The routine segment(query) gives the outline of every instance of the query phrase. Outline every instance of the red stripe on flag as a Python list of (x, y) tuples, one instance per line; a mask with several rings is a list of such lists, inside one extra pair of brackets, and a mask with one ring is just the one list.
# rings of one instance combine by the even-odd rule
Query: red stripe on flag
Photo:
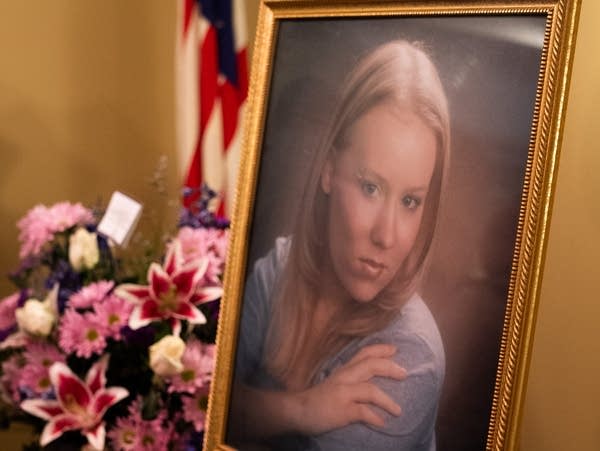
[(223, 151), (226, 152), (234, 136), (238, 123), (238, 113), (240, 105), (238, 93), (235, 87), (228, 81), (226, 81), (221, 88), (220, 92), (222, 101), (223, 133), (224, 142)]
[(211, 26), (207, 31), (204, 40), (201, 45), (199, 67), (199, 84), (200, 106), (200, 136), (202, 136), (206, 125), (210, 117), (218, 92), (218, 47), (216, 30)]
[[(202, 176), (202, 144), (201, 140), (198, 140), (190, 164), (186, 180), (185, 186), (190, 187), (197, 187), (201, 186), (203, 177)], [(199, 193), (195, 193), (183, 197), (183, 203), (185, 207), (190, 207), (195, 201), (199, 199)]]

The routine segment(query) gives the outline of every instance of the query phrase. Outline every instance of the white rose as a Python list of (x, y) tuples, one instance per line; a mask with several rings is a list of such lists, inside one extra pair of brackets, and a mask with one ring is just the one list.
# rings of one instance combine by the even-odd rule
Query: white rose
[(181, 358), (185, 350), (185, 343), (180, 337), (172, 335), (168, 335), (149, 347), (150, 357), (150, 366), (157, 375), (165, 377), (173, 376), (179, 373), (183, 370), (183, 366)]
[(69, 237), (69, 260), (71, 265), (76, 271), (80, 271), (93, 268), (99, 262), (99, 251), (96, 233), (90, 233), (84, 228), (80, 227)]
[(51, 331), (56, 318), (56, 315), (48, 305), (36, 299), (28, 299), (22, 308), (18, 308), (15, 312), (16, 319), (20, 329), (23, 331), (33, 335), (43, 336), (44, 337), (49, 335)]
[(47, 294), (43, 302), (36, 299), (29, 299), (25, 302), (24, 306), (15, 310), (15, 316), (20, 330), (33, 335), (45, 336), (49, 335), (58, 316), (58, 310), (57, 305), (58, 299), (59, 285), (57, 282)]

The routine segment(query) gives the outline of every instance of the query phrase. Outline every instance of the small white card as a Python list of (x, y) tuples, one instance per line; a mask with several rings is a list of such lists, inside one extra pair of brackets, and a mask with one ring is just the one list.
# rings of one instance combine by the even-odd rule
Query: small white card
[(115, 191), (112, 195), (105, 213), (97, 228), (97, 231), (109, 238), (120, 246), (126, 246), (134, 230), (141, 215), (142, 209), (142, 205), (138, 202), (123, 194), (121, 192)]

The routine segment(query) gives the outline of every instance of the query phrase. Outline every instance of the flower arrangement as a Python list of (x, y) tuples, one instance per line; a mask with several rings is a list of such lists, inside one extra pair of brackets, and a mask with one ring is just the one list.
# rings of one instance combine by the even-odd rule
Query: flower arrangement
[(183, 210), (177, 229), (164, 244), (163, 257), (146, 265), (143, 272), (132, 269), (140, 266), (140, 258), (119, 256), (119, 249), (97, 230), (100, 214), (82, 205), (63, 202), (50, 207), (36, 206), (19, 221), (20, 267), (9, 276), (18, 289), (0, 301), (0, 413), (4, 419), (18, 419), (33, 422), (40, 438), (26, 449), (149, 450), (201, 449), (208, 395), (214, 367), (216, 325), (218, 317), (229, 225), (226, 219), (215, 216), (207, 207), (216, 194), (204, 186), (190, 207)]

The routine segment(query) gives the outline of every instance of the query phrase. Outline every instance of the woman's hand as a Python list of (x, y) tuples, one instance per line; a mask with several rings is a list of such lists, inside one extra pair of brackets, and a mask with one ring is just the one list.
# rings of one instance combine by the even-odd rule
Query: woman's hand
[(357, 422), (361, 422), (378, 427), (384, 427), (384, 420), (370, 407), (377, 406), (393, 415), (400, 415), (401, 407), (369, 379), (376, 376), (402, 380), (406, 378), (406, 371), (391, 359), (396, 351), (395, 346), (384, 344), (365, 346), (348, 362), (340, 367), (321, 383), (300, 392), (290, 393), (286, 403), (291, 415), (292, 429), (308, 435), (314, 435), (322, 433)]
[(392, 356), (397, 352), (393, 345), (378, 344), (364, 347), (348, 362), (332, 373), (327, 379), (308, 389), (295, 392), (266, 390), (253, 388), (240, 384), (234, 384), (234, 394), (232, 398), (231, 413), (233, 419), (229, 424), (229, 433), (234, 442), (240, 443), (292, 432), (313, 435), (322, 433), (357, 422), (361, 422), (378, 427), (384, 426), (384, 420), (370, 407), (377, 406), (397, 416), (401, 413), (400, 407), (369, 379), (376, 376), (402, 380), (406, 378), (406, 371), (392, 360)]

